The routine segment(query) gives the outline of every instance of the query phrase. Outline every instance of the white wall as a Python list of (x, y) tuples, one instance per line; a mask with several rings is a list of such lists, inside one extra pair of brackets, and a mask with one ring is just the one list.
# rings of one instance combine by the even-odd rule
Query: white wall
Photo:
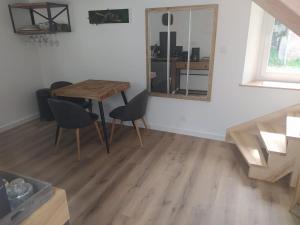
[(12, 1), (5, 0), (0, 2), (0, 103), (1, 107), (0, 112), (0, 131), (7, 129), (19, 123), (27, 120), (36, 115), (37, 111), (36, 102), (34, 93), (36, 89), (41, 88), (43, 85), (42, 77), (40, 72), (38, 60), (38, 52), (36, 47), (28, 44), (25, 39), (13, 33), (12, 27), (8, 10), (8, 4)]
[(261, 73), (261, 63), (262, 65), (261, 58), (263, 57), (258, 57), (264, 54), (265, 45), (263, 37), (263, 33), (267, 32), (268, 31), (264, 31), (263, 26), (264, 16), (266, 12), (263, 9), (253, 2), (251, 6), (251, 13), (249, 26), (248, 37), (245, 62), (243, 79), (242, 83), (245, 84), (251, 81), (255, 80), (256, 76), (257, 78), (257, 73)]
[[(130, 81), (131, 87), (127, 95), (131, 97), (146, 87), (145, 18), (145, 8), (152, 7), (170, 6), (209, 3), (219, 3), (219, 17), (215, 63), (213, 85), (212, 102), (192, 101), (152, 97), (150, 101), (147, 116), (147, 120), (153, 128), (213, 138), (223, 138), (227, 127), (231, 126), (290, 105), (300, 103), (300, 93), (296, 91), (243, 87), (239, 86), (242, 78), (247, 42), (247, 36), (250, 16), (251, 0), (188, 0), (184, 1), (176, 0), (154, 0), (150, 1), (144, 0), (70, 0), (71, 17), (73, 32), (69, 34), (59, 34), (60, 47), (39, 47), (39, 56), (41, 61), (44, 78), (47, 85), (56, 80), (80, 81), (88, 78), (118, 80)], [(130, 24), (117, 24), (93, 26), (88, 23), (88, 10), (97, 9), (106, 9), (108, 8), (129, 8), (132, 16)], [(106, 111), (111, 110), (113, 106), (121, 104), (120, 96), (116, 96), (105, 102)]]

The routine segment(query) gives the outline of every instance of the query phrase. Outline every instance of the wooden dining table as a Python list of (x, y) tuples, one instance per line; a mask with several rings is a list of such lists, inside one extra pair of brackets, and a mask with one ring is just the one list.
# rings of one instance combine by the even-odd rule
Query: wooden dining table
[(103, 105), (103, 101), (108, 98), (114, 95), (121, 93), (123, 100), (125, 105), (129, 104), (128, 103), (125, 92), (130, 86), (129, 82), (114, 81), (102, 80), (88, 80), (81, 82), (68, 86), (53, 90), (52, 94), (55, 96), (68, 97), (78, 98), (82, 98), (90, 100), (94, 100), (98, 102), (102, 126), (103, 128), (103, 133), (107, 151), (109, 154), (110, 148), (108, 138), (109, 133), (107, 127), (104, 112)]

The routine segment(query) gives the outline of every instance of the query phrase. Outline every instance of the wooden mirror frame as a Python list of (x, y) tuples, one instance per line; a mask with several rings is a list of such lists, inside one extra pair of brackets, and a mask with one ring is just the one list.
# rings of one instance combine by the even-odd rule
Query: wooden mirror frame
[[(146, 65), (147, 73), (146, 77), (147, 81), (147, 88), (151, 96), (163, 97), (172, 98), (192, 100), (207, 101), (211, 101), (212, 85), (213, 77), (214, 61), (215, 55), (216, 37), (217, 33), (218, 13), (218, 4), (209, 4), (207, 5), (201, 5), (183, 6), (171, 7), (151, 8), (147, 8), (145, 11), (146, 45)], [(150, 34), (149, 25), (149, 17), (150, 13), (155, 12), (164, 12), (168, 11), (173, 12), (179, 11), (190, 10), (190, 9), (195, 10), (207, 9), (212, 10), (214, 15), (213, 20), (213, 28), (211, 44), (211, 49), (210, 62), (208, 74), (208, 89), (207, 96), (186, 95), (174, 94), (151, 92), (151, 88), (149, 91), (150, 84), (151, 70), (151, 47), (149, 35)]]

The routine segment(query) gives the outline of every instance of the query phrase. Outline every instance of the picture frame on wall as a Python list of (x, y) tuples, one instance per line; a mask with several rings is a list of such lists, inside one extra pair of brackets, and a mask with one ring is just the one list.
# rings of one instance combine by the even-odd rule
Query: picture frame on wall
[(129, 23), (129, 9), (108, 9), (106, 10), (95, 10), (89, 11), (89, 18), (90, 24), (96, 24), (94, 25), (104, 24), (123, 23)]

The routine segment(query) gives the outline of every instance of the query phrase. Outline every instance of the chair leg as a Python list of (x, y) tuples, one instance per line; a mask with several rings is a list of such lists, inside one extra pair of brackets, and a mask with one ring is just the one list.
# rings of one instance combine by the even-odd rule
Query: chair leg
[(57, 145), (58, 138), (59, 134), (60, 127), (57, 125), (55, 137), (55, 145)]
[(136, 120), (135, 122), (135, 126), (137, 133), (140, 143), (141, 147), (143, 147), (143, 143), (140, 131), (138, 126), (137, 125)]
[(91, 114), (93, 111), (93, 109), (92, 100), (90, 99), (88, 100), (90, 105), (89, 109), (88, 109)]
[(143, 116), (141, 119), (144, 125), (146, 130), (148, 130), (148, 127), (146, 122)]
[(57, 132), (56, 147), (58, 147), (59, 146), (62, 134), (62, 128), (60, 127), (59, 126)]
[(78, 158), (79, 162), (81, 160), (80, 147), (80, 129), (76, 129), (76, 138), (77, 144)]
[(116, 119), (113, 119), (112, 124), (111, 130), (110, 141), (110, 146), (112, 143), (112, 141), (115, 127)]
[(95, 124), (94, 122), (99, 138), (102, 145), (104, 143), (100, 128), (99, 129), (99, 125), (97, 121), (95, 121)]

